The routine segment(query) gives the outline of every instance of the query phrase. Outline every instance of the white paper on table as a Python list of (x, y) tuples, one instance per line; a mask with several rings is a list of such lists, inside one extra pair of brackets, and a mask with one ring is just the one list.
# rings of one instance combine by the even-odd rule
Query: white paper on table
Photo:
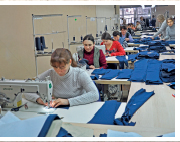
[(142, 136), (136, 133), (132, 132), (126, 132), (116, 131), (108, 129), (107, 132), (107, 137), (142, 137)]

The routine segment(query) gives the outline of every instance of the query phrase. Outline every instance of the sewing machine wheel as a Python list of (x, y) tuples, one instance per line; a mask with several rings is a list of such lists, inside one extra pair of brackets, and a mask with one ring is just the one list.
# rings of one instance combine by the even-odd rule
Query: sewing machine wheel
[(109, 84), (108, 86), (108, 90), (111, 95), (116, 93), (118, 89), (118, 85), (117, 84), (113, 85), (115, 84)]

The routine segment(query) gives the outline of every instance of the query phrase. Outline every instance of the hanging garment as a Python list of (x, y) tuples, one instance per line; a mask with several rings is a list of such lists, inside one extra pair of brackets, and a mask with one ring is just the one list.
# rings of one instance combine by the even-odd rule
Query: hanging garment
[(169, 87), (173, 89), (175, 89), (175, 82), (171, 82), (173, 83), (168, 84)]
[(142, 59), (134, 63), (134, 70), (132, 71), (131, 78), (127, 81), (138, 82), (145, 82), (146, 78), (146, 74), (148, 62), (148, 59)]
[(131, 54), (126, 56), (128, 56), (128, 61), (134, 62), (137, 58), (138, 54)]
[(118, 79), (129, 79), (131, 76), (133, 70), (131, 69), (122, 69), (121, 71), (120, 69), (119, 75), (115, 78)]
[(160, 74), (159, 74), (161, 67), (162, 61), (154, 60), (156, 59), (152, 59), (148, 61), (148, 65), (147, 70), (146, 79), (145, 83), (146, 81), (146, 85), (154, 85), (163, 84), (162, 80), (160, 78)]
[(118, 70), (111, 70), (111, 71), (102, 76), (100, 79), (110, 80), (116, 77), (116, 75), (117, 77), (120, 71)]
[(126, 56), (116, 56), (116, 59), (119, 61), (120, 69), (124, 69), (124, 63), (128, 68), (128, 62), (126, 58)]
[(154, 51), (141, 51), (143, 52), (139, 52), (137, 58), (138, 59), (159, 59), (159, 53), (158, 53)]
[(114, 123), (115, 115), (118, 109), (121, 104), (121, 102), (118, 102), (114, 100), (110, 100), (112, 101), (105, 101), (105, 102), (101, 108), (96, 112), (94, 116), (88, 123), (101, 124), (114, 125)]
[(132, 118), (134, 113), (146, 102), (149, 98), (155, 94), (154, 91), (150, 92), (146, 92), (146, 90), (142, 88), (136, 92), (131, 98), (127, 104), (124, 112), (121, 118), (118, 118), (114, 120), (114, 124), (118, 125), (133, 126), (136, 124), (133, 122), (129, 123), (130, 119)]
[(111, 71), (111, 69), (105, 69), (101, 68), (103, 69), (94, 69), (92, 73), (91, 74), (103, 75)]

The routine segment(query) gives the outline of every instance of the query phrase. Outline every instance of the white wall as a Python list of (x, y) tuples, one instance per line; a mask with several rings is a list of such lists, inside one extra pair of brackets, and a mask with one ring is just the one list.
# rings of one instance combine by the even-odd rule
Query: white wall
[[(96, 8), (96, 16), (99, 17), (104, 17), (108, 18), (113, 17), (114, 17), (115, 13), (114, 5), (97, 5)], [(103, 34), (104, 30), (105, 24), (105, 18), (101, 18), (103, 19), (99, 19), (97, 20), (98, 24), (97, 26), (98, 32), (99, 35), (101, 30)], [(113, 32), (111, 31), (113, 26), (114, 26), (114, 22), (113, 18), (110, 20), (111, 19), (106, 19), (107, 30), (108, 30), (107, 32), (111, 34)], [(111, 25), (111, 29), (110, 26), (110, 24)], [(109, 23), (111, 22), (111, 24)]]

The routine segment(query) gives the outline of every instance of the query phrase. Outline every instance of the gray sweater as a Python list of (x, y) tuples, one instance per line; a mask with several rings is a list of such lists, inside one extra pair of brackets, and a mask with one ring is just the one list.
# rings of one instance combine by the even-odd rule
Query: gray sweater
[(165, 19), (157, 33), (154, 34), (153, 37), (154, 38), (160, 34), (163, 34), (161, 36), (163, 39), (166, 35), (166, 29), (168, 25), (167, 24), (166, 20)]
[(175, 40), (175, 24), (174, 24), (170, 27), (169, 25), (166, 29), (166, 37), (163, 39), (168, 40)]
[[(43, 80), (46, 78), (44, 77), (50, 76), (53, 84), (53, 95), (57, 98), (59, 98), (68, 99), (70, 106), (74, 106), (77, 105), (90, 103), (98, 100), (99, 96), (99, 94), (97, 88), (93, 82), (88, 74), (83, 70), (79, 68), (70, 67), (70, 68), (69, 72), (65, 75), (64, 76), (60, 76), (55, 72), (53, 68), (46, 71), (38, 76), (41, 79), (39, 80)], [(24, 94), (26, 99), (31, 101), (36, 102), (37, 98), (39, 98), (39, 95), (32, 93), (34, 94), (26, 93), (28, 94)]]

